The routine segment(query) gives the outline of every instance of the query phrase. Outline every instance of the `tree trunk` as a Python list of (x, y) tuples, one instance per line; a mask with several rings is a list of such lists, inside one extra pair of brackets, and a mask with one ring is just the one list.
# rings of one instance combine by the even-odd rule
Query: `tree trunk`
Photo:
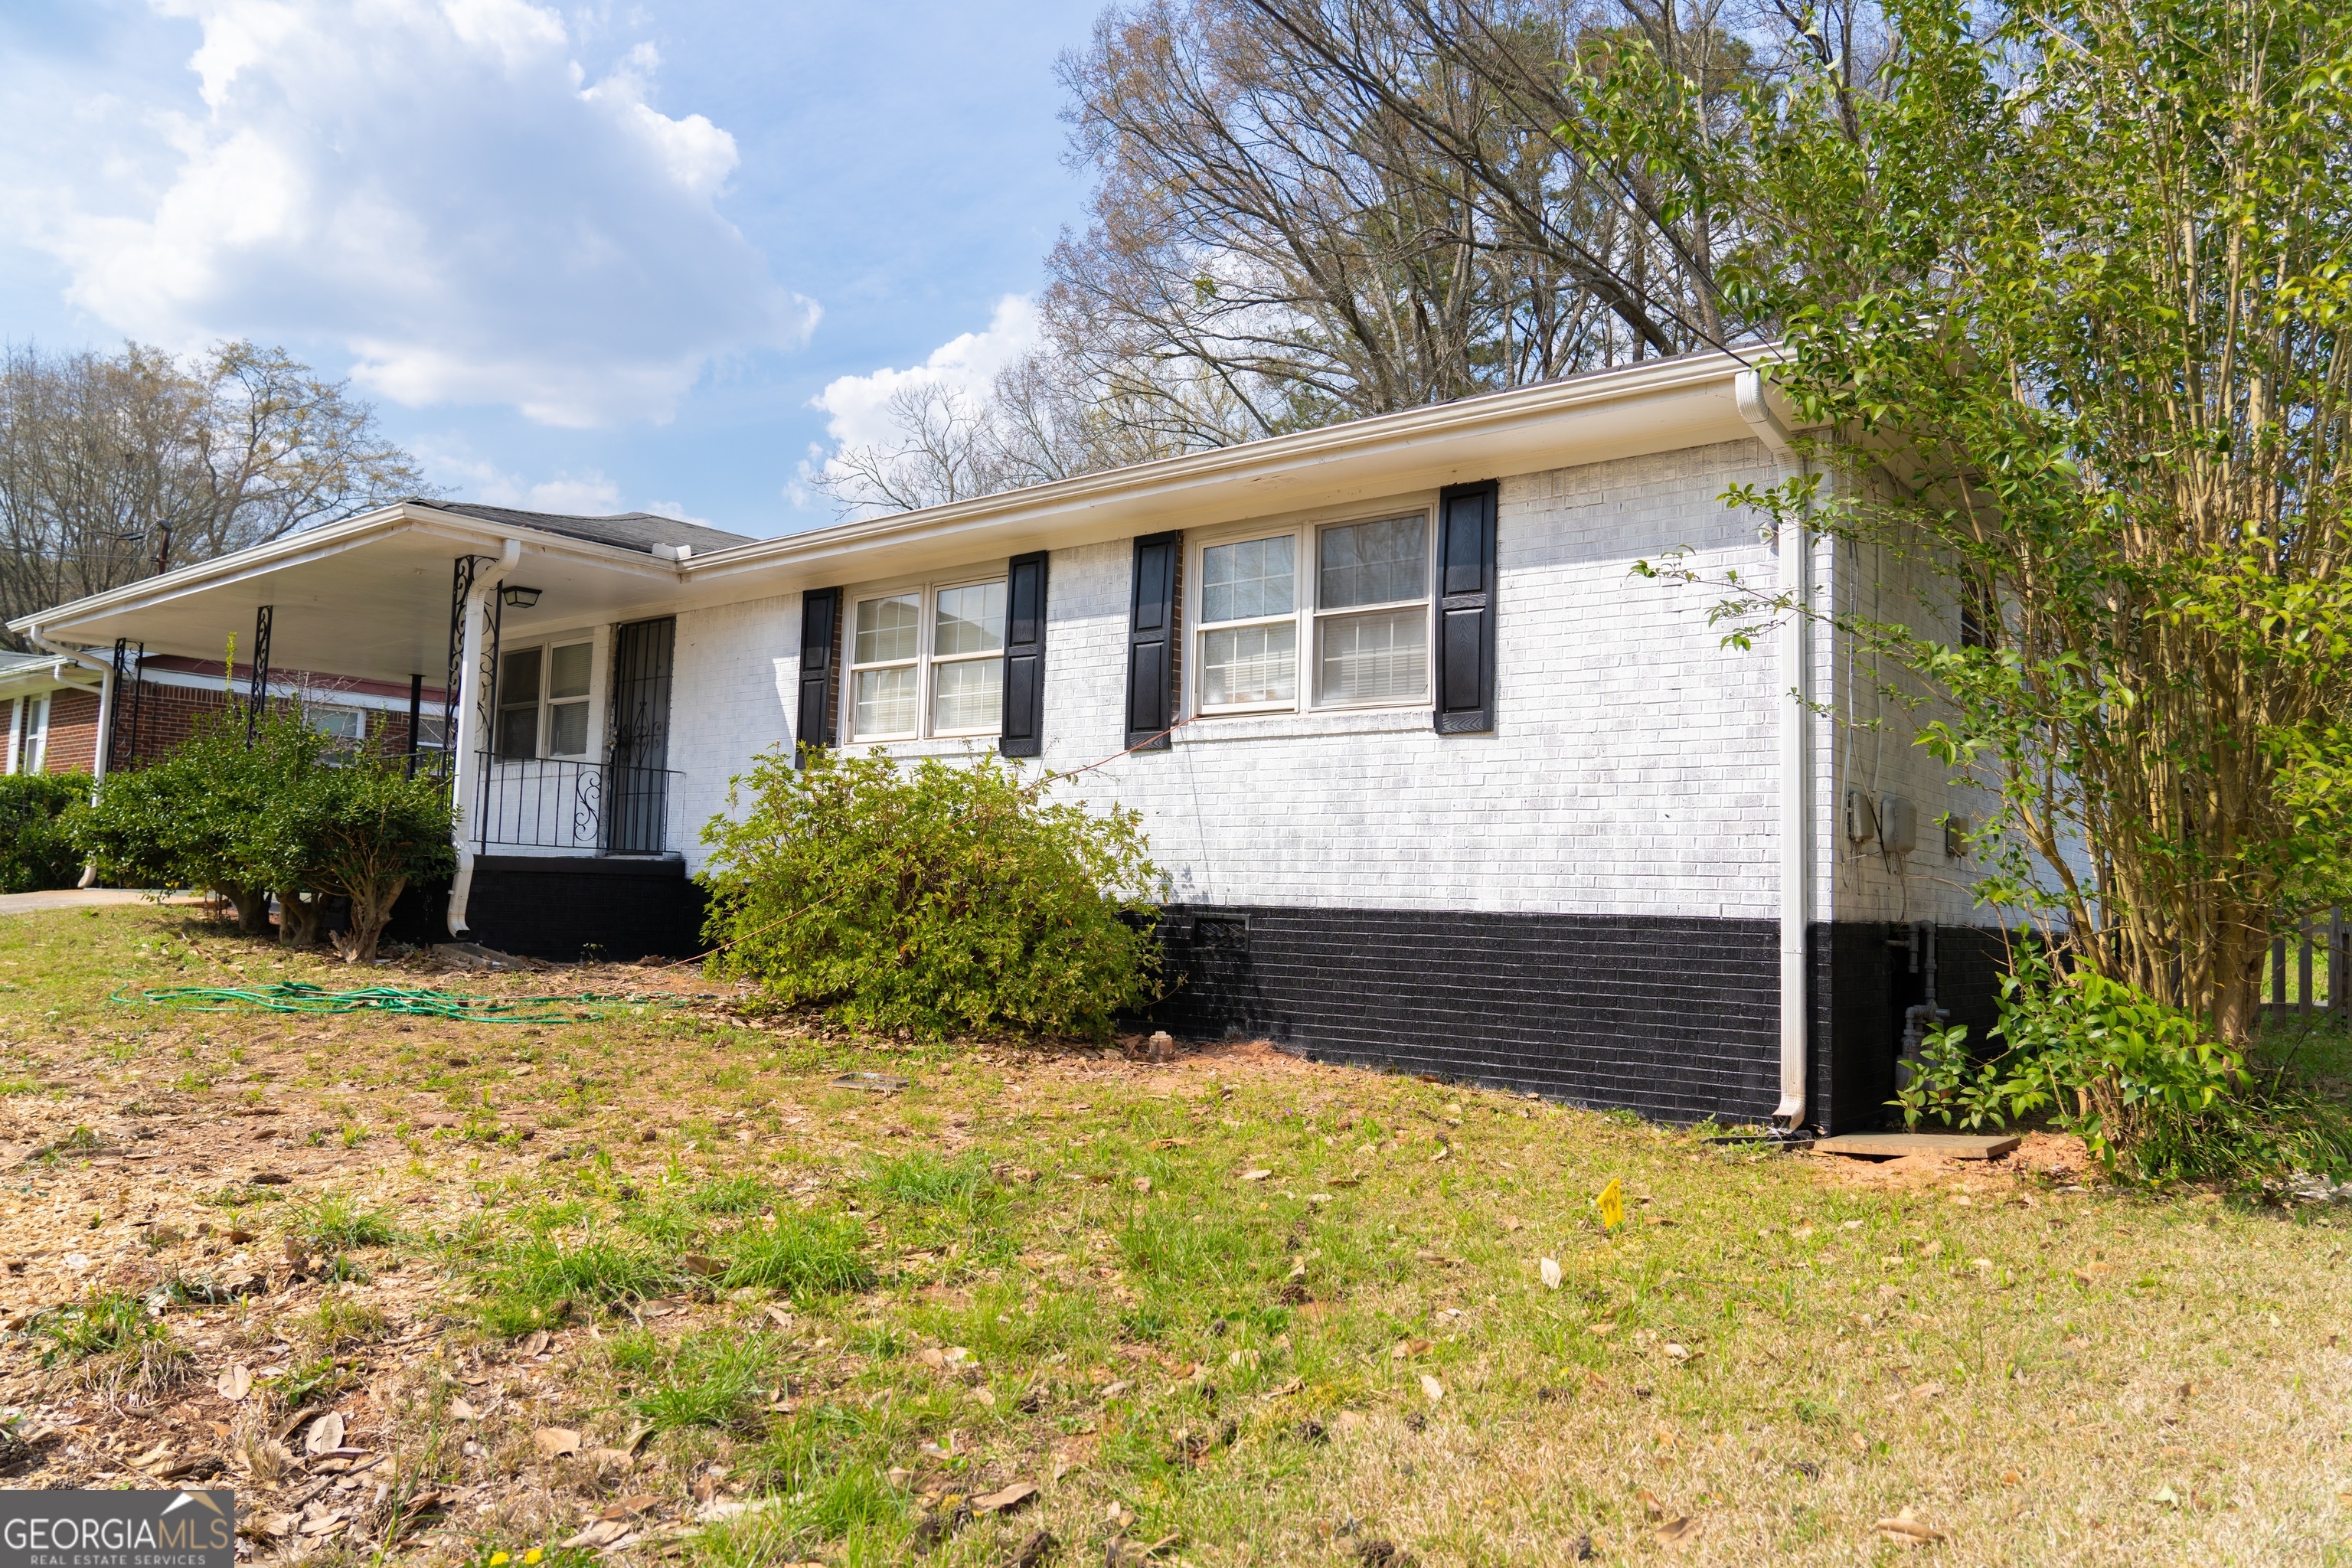
[(256, 886), (224, 885), (213, 889), (217, 895), (230, 902), (236, 911), (236, 927), (241, 935), (262, 935), (267, 930), (270, 889)]
[(315, 899), (305, 901), (299, 889), (286, 889), (279, 891), (280, 923), (279, 936), (282, 944), (304, 950), (317, 944), (324, 907), (323, 899)]
[(335, 936), (335, 945), (346, 963), (371, 961), (376, 957), (378, 942), (392, 916), (393, 909), (405, 886), (406, 878), (394, 878), (387, 882), (359, 885), (350, 895), (350, 931)]

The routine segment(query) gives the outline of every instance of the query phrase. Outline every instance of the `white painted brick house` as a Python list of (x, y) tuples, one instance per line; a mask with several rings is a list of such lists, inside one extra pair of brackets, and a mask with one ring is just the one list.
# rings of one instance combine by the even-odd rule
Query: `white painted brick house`
[(1980, 1020), (1993, 988), (1999, 934), (1942, 826), (1983, 806), (1948, 783), (1847, 640), (1801, 616), (1747, 650), (1727, 646), (1708, 613), (1718, 595), (1635, 572), (1675, 550), (1706, 575), (1778, 583), (1822, 605), (1938, 614), (1877, 563), (1825, 541), (1778, 540), (1723, 499), (1734, 483), (1770, 483), (1798, 461), (1759, 382), (1734, 358), (1669, 360), (901, 515), (756, 542), (648, 516), (583, 520), (415, 501), (25, 619), (16, 630), (103, 668), (118, 637), (171, 655), (210, 650), (250, 625), (288, 661), (447, 687), (466, 863), (436, 921), (491, 944), (556, 956), (696, 951), (700, 831), (756, 754), (803, 745), (874, 746), (909, 758), (996, 751), (1075, 777), (1066, 794), (1138, 808), (1170, 888), (1161, 931), (1176, 984), (1161, 1017), (1181, 1034), (1258, 1033), (1314, 1055), (1507, 1085), (1665, 1116), (1867, 1126), (1883, 1113), (1906, 1009), (1927, 1000)]

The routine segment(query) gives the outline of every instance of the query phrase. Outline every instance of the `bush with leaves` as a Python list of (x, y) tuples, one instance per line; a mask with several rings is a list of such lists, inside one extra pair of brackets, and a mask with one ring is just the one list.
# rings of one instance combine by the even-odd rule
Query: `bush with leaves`
[(1969, 1130), (2000, 1127), (2046, 1112), (2054, 1127), (2079, 1134), (2103, 1166), (2150, 1179), (2211, 1178), (2352, 1168), (2352, 1141), (2341, 1115), (2278, 1079), (2259, 1082), (2244, 1057), (2218, 1041), (2191, 1016), (2087, 968), (2057, 973), (2039, 947), (2021, 949), (2003, 984), (1993, 1036), (2001, 1047), (1990, 1056), (1971, 1056), (1966, 1026), (1951, 1026), (1927, 1037), (1918, 1071), (1895, 1100), (1910, 1127), (1927, 1117)]
[(23, 892), (70, 887), (79, 879), (83, 861), (65, 819), (88, 801), (92, 784), (89, 775), (26, 773), (0, 777), (0, 892)]
[(75, 814), (69, 824), (76, 845), (110, 879), (139, 885), (210, 889), (236, 906), (240, 931), (255, 935), (267, 931), (269, 890), (282, 885), (270, 816), (273, 803), (322, 763), (322, 739), (290, 710), (269, 713), (257, 726), (249, 746), (243, 712), (233, 710), (201, 721), (190, 739), (149, 766), (109, 773), (88, 810)]
[(266, 815), (263, 838), (276, 885), (349, 900), (351, 931), (333, 939), (346, 962), (372, 961), (396, 900), (410, 883), (447, 874), (455, 866), (453, 814), (446, 787), (432, 776), (410, 777), (399, 757), (333, 754), (324, 764), (306, 770), (272, 800)]
[(934, 1037), (984, 1029), (1103, 1038), (1116, 1013), (1147, 1005), (1157, 994), (1150, 896), (1160, 885), (1134, 811), (1046, 801), (1053, 775), (1032, 778), (992, 756), (901, 764), (884, 755), (811, 751), (798, 768), (787, 755), (771, 753), (730, 784), (730, 809), (703, 831), (711, 859), (699, 878), (711, 896), (705, 937), (726, 947), (713, 963), (719, 973), (755, 978), (778, 1005), (824, 1004), (845, 1025)]

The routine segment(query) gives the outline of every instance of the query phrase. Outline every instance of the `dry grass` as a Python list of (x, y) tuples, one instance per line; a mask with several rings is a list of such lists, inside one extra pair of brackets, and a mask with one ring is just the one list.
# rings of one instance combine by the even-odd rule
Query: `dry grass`
[[(2347, 1535), (2344, 1247), (2332, 1215), (2096, 1188), (2045, 1141), (2004, 1169), (1854, 1166), (1708, 1146), (1696, 1134), (1451, 1087), (1316, 1067), (1255, 1047), (1192, 1055), (1169, 1067), (1000, 1047), (898, 1053), (741, 1024), (715, 1007), (509, 1030), (367, 1019), (162, 1016), (105, 1005), (109, 986), (302, 970), (166, 913), (20, 918), (0, 930), (1, 1075), (32, 1086), (0, 1101), (0, 1140), (26, 1153), (87, 1125), (105, 1148), (15, 1170), (0, 1216), (5, 1313), (52, 1304), (104, 1279), (257, 1274), (254, 1295), (167, 1314), (201, 1375), (184, 1403), (69, 1394), (21, 1372), (0, 1393), (50, 1433), (17, 1485), (97, 1484), (166, 1436), (220, 1455), (265, 1519), (317, 1482), (271, 1449), (296, 1398), (345, 1414), (351, 1445), (387, 1458), (328, 1502), (326, 1527), (262, 1552), (453, 1563), (564, 1540), (611, 1512), (622, 1561), (878, 1563), (1005, 1563), (1042, 1528), (1068, 1563), (1101, 1562), (1112, 1539), (1195, 1563), (1378, 1562), (1385, 1543), (1425, 1564), (1625, 1562), (1876, 1563), (1916, 1550), (1876, 1525), (1908, 1510), (1952, 1563), (2327, 1563)], [(321, 1202), (382, 1217), (340, 1283), (318, 1277)], [(652, 977), (614, 971), (525, 977), (532, 989), (609, 989)], [(1590, 1200), (1614, 1177), (1633, 1199), (1625, 1232), (1603, 1236)], [(1017, 1480), (1040, 1491), (1007, 1518), (958, 1505)], [(845, 1069), (892, 1070), (915, 1081), (893, 1095), (834, 1086)], [(232, 1407), (210, 1385), (233, 1363), (257, 1373), (257, 1391)], [(577, 1431), (576, 1453), (549, 1454), (535, 1432)]]

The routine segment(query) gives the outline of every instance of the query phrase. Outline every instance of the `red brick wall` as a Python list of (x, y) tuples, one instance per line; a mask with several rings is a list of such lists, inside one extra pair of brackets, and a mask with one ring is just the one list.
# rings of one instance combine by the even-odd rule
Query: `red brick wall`
[(98, 693), (77, 689), (59, 689), (51, 694), (47, 750), (45, 772), (51, 773), (87, 773), (94, 770), (96, 763), (100, 698)]
[[(191, 738), (200, 719), (224, 711), (232, 700), (216, 686), (192, 688), (139, 681), (135, 716), (128, 698), (118, 719), (116, 753), (110, 765), (116, 768), (133, 767), (158, 760)], [(404, 752), (409, 734), (406, 712), (368, 709), (366, 714), (368, 742), (371, 751)], [(134, 716), (138, 724), (135, 745), (132, 731)]]

